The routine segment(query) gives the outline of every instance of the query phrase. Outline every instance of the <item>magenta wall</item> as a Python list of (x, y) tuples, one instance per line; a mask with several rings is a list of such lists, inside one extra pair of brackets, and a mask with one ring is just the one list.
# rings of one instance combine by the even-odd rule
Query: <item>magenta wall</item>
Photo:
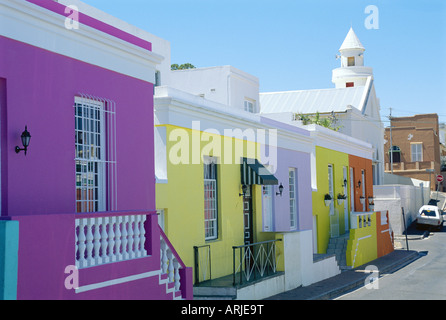
[[(155, 187), (153, 145), (153, 88), (152, 84), (8, 39), (0, 37), (0, 77), (6, 85), (6, 107), (2, 105), (2, 130), (6, 132), (6, 137), (2, 136), (2, 168), (7, 170), (2, 172), (2, 216), (27, 215), (62, 213), (73, 213), (75, 209), (74, 118), (73, 102), (76, 94), (83, 93), (116, 101), (116, 112), (118, 192), (118, 210), (155, 210)], [(21, 146), (20, 135), (26, 124), (32, 136), (27, 157), (23, 153), (17, 154), (13, 150), (16, 145)]]
[[(153, 144), (153, 84), (91, 65), (0, 36), (0, 89), (2, 193), (2, 217), (19, 221), (18, 299), (153, 299), (168, 298), (164, 288), (158, 284), (158, 276), (80, 294), (64, 289), (65, 271), (66, 265), (75, 265), (75, 221), (74, 100), (75, 94), (82, 93), (113, 100), (116, 104), (118, 211), (138, 210), (149, 212), (155, 210), (155, 186)], [(159, 269), (159, 234), (151, 228), (147, 236), (152, 244), (152, 257), (81, 270), (80, 279), (86, 284), (95, 283), (102, 279), (111, 280), (116, 278)], [(32, 136), (27, 155), (14, 153), (15, 145), (21, 146), (20, 135), (26, 124)]]
[[(172, 299), (172, 293), (166, 295), (166, 288), (164, 284), (160, 285), (158, 275), (153, 276), (134, 281), (114, 285), (79, 293), (65, 287), (65, 280), (70, 275), (65, 273), (65, 268), (70, 265), (75, 265), (75, 238), (74, 234), (76, 214), (57, 214), (51, 215), (17, 216), (12, 219), (19, 221), (20, 229), (19, 237), (20, 251), (19, 258), (17, 300), (87, 300), (96, 299), (105, 300), (109, 299), (134, 300), (149, 300)], [(79, 286), (81, 287), (146, 273), (160, 268), (159, 231), (156, 214), (147, 214), (147, 235), (146, 244), (153, 244), (153, 249), (150, 256), (143, 258), (98, 266), (79, 270)], [(192, 279), (191, 272), (188, 268), (182, 272), (189, 272), (191, 274), (183, 277)], [(185, 291), (193, 286), (182, 283)], [(184, 291), (183, 297), (192, 297), (189, 292)], [(66, 232), (71, 229), (74, 232)]]

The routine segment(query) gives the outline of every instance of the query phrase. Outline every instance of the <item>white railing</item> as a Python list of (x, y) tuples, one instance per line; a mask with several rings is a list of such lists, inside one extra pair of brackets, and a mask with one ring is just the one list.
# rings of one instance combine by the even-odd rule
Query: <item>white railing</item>
[(363, 228), (371, 226), (372, 216), (373, 216), (373, 212), (366, 212), (362, 213), (352, 212), (351, 215), (351, 229), (356, 229)]
[(167, 273), (168, 283), (174, 283), (175, 291), (179, 291), (181, 284), (181, 279), (179, 270), (185, 266), (181, 260), (171, 244), (163, 232), (161, 230), (160, 241), (160, 267), (162, 275)]
[(112, 214), (100, 215), (89, 214), (87, 217), (76, 218), (75, 223), (76, 247), (75, 251), (76, 259), (76, 267), (79, 269), (91, 267), (109, 263), (134, 259), (147, 256), (147, 252), (145, 248), (146, 233), (144, 225), (147, 218), (146, 214), (120, 214), (114, 215)]

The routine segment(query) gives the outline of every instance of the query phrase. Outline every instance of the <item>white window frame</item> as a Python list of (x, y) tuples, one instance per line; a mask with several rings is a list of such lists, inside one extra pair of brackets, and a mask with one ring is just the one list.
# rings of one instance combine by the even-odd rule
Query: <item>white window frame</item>
[[(411, 161), (414, 162), (422, 162), (423, 160), (423, 143), (421, 142), (417, 143), (411, 143)], [(414, 152), (414, 147), (416, 147), (416, 149)], [(417, 150), (418, 149), (420, 150)]]
[(156, 212), (157, 212), (158, 220), (158, 224), (163, 231), (165, 232), (165, 209), (157, 209)]
[(244, 110), (251, 113), (256, 113), (256, 104), (254, 100), (249, 99), (245, 99), (244, 102)]
[(298, 207), (298, 195), (297, 190), (298, 192), (297, 179), (297, 169), (295, 168), (289, 168), (289, 191), (290, 213), (290, 229), (293, 230), (297, 229)]
[(75, 212), (79, 213), (107, 211), (117, 210), (116, 155), (116, 138), (115, 129), (116, 125), (115, 112), (115, 104), (111, 101), (82, 95), (75, 97), (74, 107), (75, 111), (75, 187), (76, 191), (75, 202)]
[[(347, 57), (347, 66), (350, 67), (355, 66), (356, 64), (356, 60), (354, 56), (349, 56), (351, 57)], [(349, 62), (353, 61), (352, 62), (352, 63)]]
[(217, 158), (205, 156), (203, 160), (204, 186), (204, 215), (205, 241), (218, 239), (218, 177)]

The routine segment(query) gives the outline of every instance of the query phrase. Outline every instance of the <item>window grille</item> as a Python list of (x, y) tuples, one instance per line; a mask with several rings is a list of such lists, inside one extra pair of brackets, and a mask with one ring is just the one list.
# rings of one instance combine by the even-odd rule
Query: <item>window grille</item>
[(75, 162), (76, 184), (76, 212), (86, 212), (111, 211), (117, 210), (117, 180), (116, 153), (116, 121), (115, 112), (116, 106), (114, 102), (106, 99), (89, 96), (90, 95), (81, 94), (75, 97), (74, 110), (75, 108)]
[(204, 207), (205, 235), (205, 240), (210, 240), (218, 238), (218, 214), (217, 191), (217, 163), (209, 158), (204, 163)]
[(293, 229), (297, 228), (297, 192), (296, 173), (296, 169), (294, 168), (289, 168), (289, 190), (290, 212), (290, 228)]

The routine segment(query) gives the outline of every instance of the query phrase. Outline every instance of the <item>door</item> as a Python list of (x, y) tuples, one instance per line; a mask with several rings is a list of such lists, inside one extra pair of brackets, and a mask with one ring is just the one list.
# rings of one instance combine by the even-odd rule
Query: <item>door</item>
[(335, 205), (334, 186), (334, 182), (333, 167), (330, 163), (330, 165), (328, 165), (328, 181), (329, 193), (332, 199), (333, 199), (330, 204), (329, 208), (330, 224), (330, 236), (333, 237), (338, 237), (339, 235), (339, 212), (335, 210)]
[(355, 209), (355, 192), (354, 175), (354, 171), (352, 167), (350, 167), (350, 195), (351, 211), (353, 212), (357, 211)]
[(243, 198), (243, 204), (244, 226), (244, 242), (245, 244), (249, 244), (253, 243), (253, 222), (252, 201), (252, 186), (248, 186), (247, 192), (246, 193)]
[(263, 220), (263, 231), (272, 231), (273, 229), (272, 217), (273, 207), (273, 196), (272, 198), (273, 190), (273, 186), (271, 185), (267, 185), (263, 186), (262, 206)]
[(343, 194), (347, 196), (347, 197), (344, 201), (344, 219), (345, 231), (348, 232), (349, 230), (349, 218), (348, 203), (349, 199), (348, 194), (348, 169), (349, 168), (345, 167), (343, 169), (343, 179), (344, 183), (343, 190)]
[(361, 172), (361, 177), (362, 195), (363, 199), (362, 204), (362, 211), (365, 212), (366, 210), (366, 203), (367, 199), (365, 199), (365, 187), (366, 189), (365, 183), (366, 185), (365, 176), (365, 172), (363, 169)]

